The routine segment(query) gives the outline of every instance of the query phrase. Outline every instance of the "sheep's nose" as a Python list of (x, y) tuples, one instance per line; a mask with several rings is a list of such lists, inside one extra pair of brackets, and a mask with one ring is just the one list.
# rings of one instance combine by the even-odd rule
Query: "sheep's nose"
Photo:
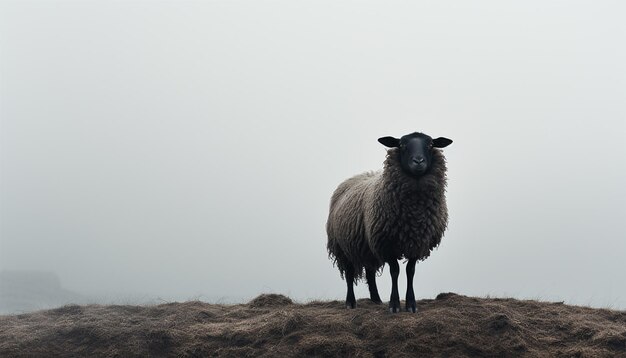
[(415, 157), (412, 159), (414, 163), (418, 164), (422, 164), (425, 160), (425, 158), (423, 157)]

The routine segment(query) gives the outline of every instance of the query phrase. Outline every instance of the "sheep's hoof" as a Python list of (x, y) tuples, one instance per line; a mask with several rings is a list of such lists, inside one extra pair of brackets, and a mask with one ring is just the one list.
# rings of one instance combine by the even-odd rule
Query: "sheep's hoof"
[(371, 290), (370, 293), (370, 300), (375, 303), (378, 304), (382, 304), (382, 301), (377, 291), (378, 290)]
[(346, 302), (346, 309), (355, 309), (356, 307), (356, 303), (357, 302), (353, 303)]
[(397, 313), (401, 311), (400, 307), (400, 303), (398, 302), (390, 302), (390, 306), (389, 308), (391, 313)]
[(417, 313), (416, 303), (414, 300), (412, 301), (407, 301), (406, 306), (405, 308), (407, 312)]

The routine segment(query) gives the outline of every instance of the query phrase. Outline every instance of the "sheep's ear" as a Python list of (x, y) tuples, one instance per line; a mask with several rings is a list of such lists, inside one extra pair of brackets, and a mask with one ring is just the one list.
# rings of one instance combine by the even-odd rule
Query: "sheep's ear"
[(433, 147), (442, 148), (443, 148), (451, 144), (453, 141), (447, 138), (443, 137), (438, 137), (440, 138), (433, 139)]
[(387, 137), (382, 137), (378, 139), (379, 142), (387, 147), (391, 148), (398, 147), (399, 145), (400, 140), (396, 138), (389, 136), (385, 136)]

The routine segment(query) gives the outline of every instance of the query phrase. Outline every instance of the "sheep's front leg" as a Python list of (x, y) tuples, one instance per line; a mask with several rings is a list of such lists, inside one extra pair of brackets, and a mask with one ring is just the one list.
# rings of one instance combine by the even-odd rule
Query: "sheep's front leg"
[(356, 306), (356, 301), (353, 288), (354, 282), (354, 278), (355, 274), (354, 269), (352, 265), (349, 265), (346, 270), (345, 275), (347, 286), (346, 308), (350, 309), (354, 309)]
[(406, 311), (416, 313), (416, 304), (413, 286), (413, 280), (415, 272), (415, 267), (417, 260), (415, 259), (410, 259), (407, 263), (406, 270), (407, 280), (406, 303)]
[(400, 269), (397, 260), (393, 259), (388, 262), (390, 267), (390, 271), (392, 280), (392, 289), (389, 306), (392, 313), (396, 313), (400, 311), (400, 304), (398, 288), (398, 278)]

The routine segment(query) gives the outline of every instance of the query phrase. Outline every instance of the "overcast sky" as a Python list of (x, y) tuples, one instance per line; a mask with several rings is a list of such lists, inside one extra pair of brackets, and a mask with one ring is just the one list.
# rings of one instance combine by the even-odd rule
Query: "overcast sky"
[[(48, 270), (58, 274), (65, 288), (87, 294), (113, 298), (141, 295), (165, 299), (246, 300), (263, 292), (279, 292), (300, 300), (345, 298), (345, 285), (327, 257), (325, 226), (330, 196), (338, 183), (352, 175), (381, 168), (386, 150), (375, 139), (418, 131), (455, 140), (444, 152), (448, 160), (450, 226), (438, 250), (418, 266), (415, 281), (417, 298), (431, 298), (441, 292), (565, 301), (569, 303), (626, 309), (626, 21), (626, 5), (619, 1), (152, 1), (0, 1), (0, 270)], [(379, 285), (382, 298), (389, 300), (390, 282), (386, 268)], [(358, 285), (357, 296), (367, 297), (366, 284)], [(399, 289), (406, 288), (402, 274)]]

